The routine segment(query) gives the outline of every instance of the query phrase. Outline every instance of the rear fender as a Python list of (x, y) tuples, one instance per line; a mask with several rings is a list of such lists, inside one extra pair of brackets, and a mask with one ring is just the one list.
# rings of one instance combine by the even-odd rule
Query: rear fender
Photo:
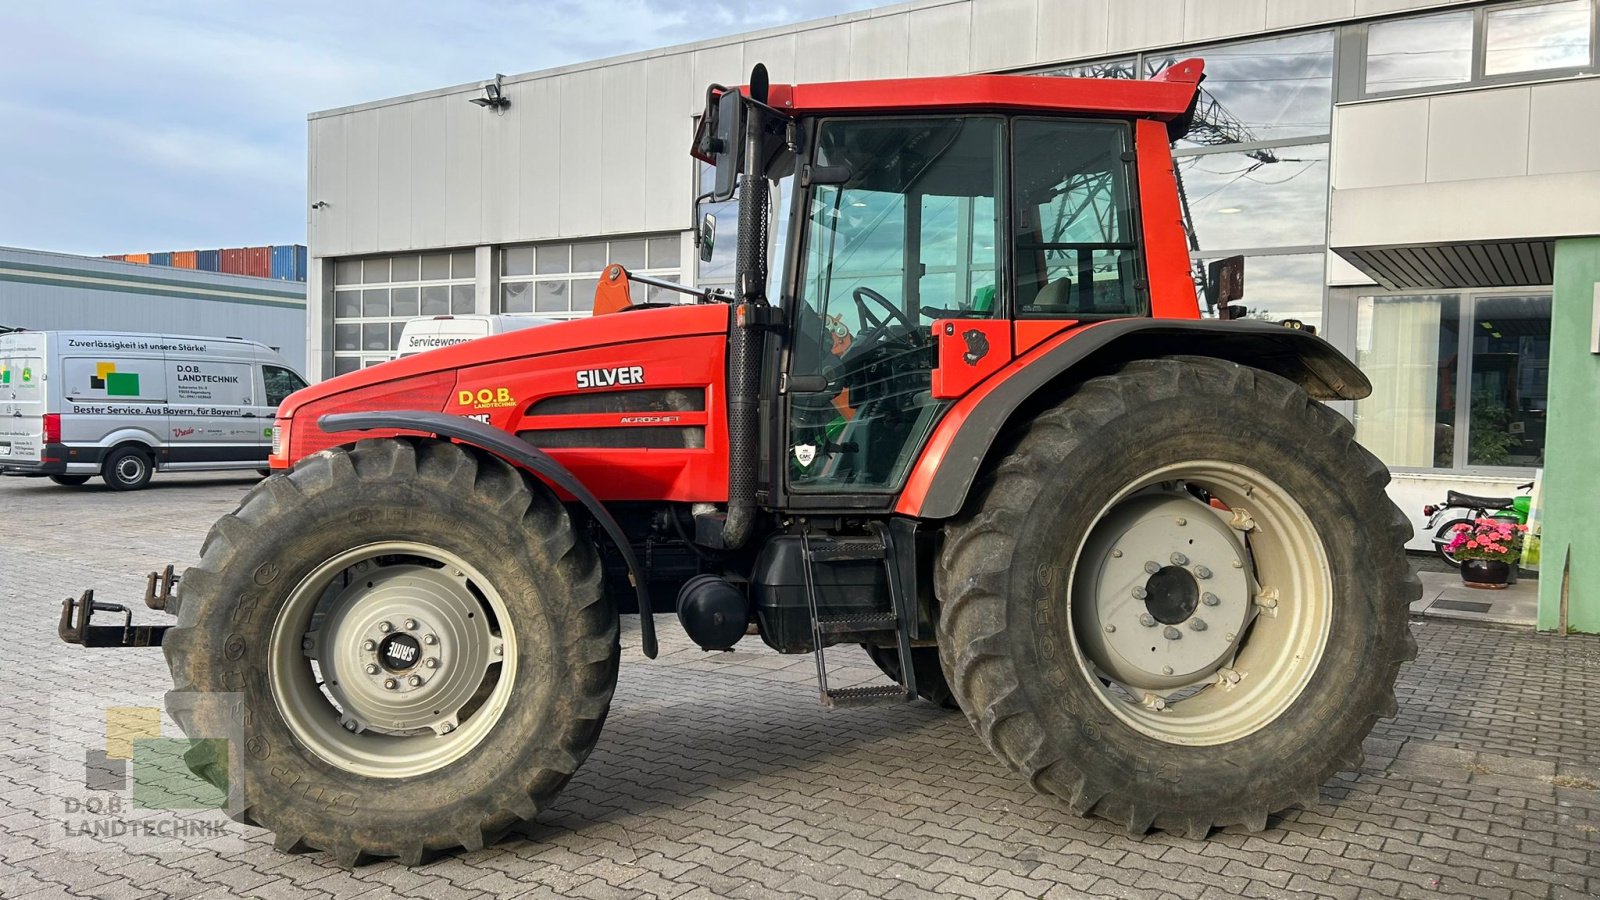
[(610, 512), (576, 476), (547, 454), (517, 437), (487, 424), (451, 414), (413, 410), (387, 410), (323, 415), (318, 421), (318, 427), (328, 434), (384, 429), (423, 433), (460, 442), (492, 454), (534, 475), (576, 498), (605, 530), (627, 565), (630, 580), (636, 589), (641, 623), (641, 643), (644, 654), (653, 660), (658, 650), (646, 578), (625, 534)]
[(1073, 385), (1131, 360), (1177, 355), (1216, 357), (1274, 373), (1291, 380), (1318, 400), (1358, 400), (1371, 394), (1371, 384), (1362, 372), (1329, 343), (1314, 335), (1268, 322), (1131, 318), (1105, 321), (1069, 331), (1045, 341), (955, 403), (931, 435), (896, 506), (896, 513), (930, 519), (950, 518), (960, 512), (968, 492), (995, 443), (1008, 426), (1028, 415), (1032, 406), (1064, 396)]

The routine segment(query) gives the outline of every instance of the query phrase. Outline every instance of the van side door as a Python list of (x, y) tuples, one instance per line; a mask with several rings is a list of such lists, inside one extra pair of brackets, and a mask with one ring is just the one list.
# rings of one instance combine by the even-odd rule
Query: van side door
[(254, 405), (257, 395), (253, 370), (248, 360), (206, 352), (180, 352), (168, 351), (166, 368), (172, 445), (168, 460), (174, 468), (234, 467), (264, 459), (259, 421)]

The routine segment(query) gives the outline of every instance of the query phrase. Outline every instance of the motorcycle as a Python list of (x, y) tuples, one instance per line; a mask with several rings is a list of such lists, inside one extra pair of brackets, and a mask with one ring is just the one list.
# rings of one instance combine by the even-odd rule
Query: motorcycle
[(1451, 566), (1459, 568), (1462, 563), (1445, 549), (1453, 537), (1457, 526), (1470, 523), (1485, 517), (1526, 524), (1528, 520), (1533, 482), (1518, 485), (1519, 497), (1485, 497), (1460, 493), (1449, 489), (1444, 503), (1424, 505), (1423, 514), (1428, 517), (1427, 527), (1432, 533), (1432, 541), (1439, 558)]

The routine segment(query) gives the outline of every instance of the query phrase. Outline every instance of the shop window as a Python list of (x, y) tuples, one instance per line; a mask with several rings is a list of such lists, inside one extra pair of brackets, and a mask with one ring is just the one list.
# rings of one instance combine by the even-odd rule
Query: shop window
[(1144, 55), (1144, 73), (1147, 78), (1186, 58), (1199, 57), (1205, 61), (1206, 76), (1200, 88), (1201, 98), (1190, 133), (1175, 146), (1179, 148), (1278, 141), (1289, 138), (1321, 136), (1330, 132), (1334, 63), (1334, 40), (1332, 31), (1320, 31), (1275, 38)]
[(1465, 292), (1362, 297), (1357, 300), (1356, 362), (1374, 384), (1373, 395), (1354, 404), (1357, 439), (1392, 468), (1531, 468), (1543, 465), (1547, 395), (1551, 302), (1550, 294), (1504, 295)]
[(1194, 239), (1204, 252), (1321, 245), (1325, 243), (1328, 194), (1328, 144), (1321, 143), (1234, 152), (1181, 156), (1175, 161), (1185, 195)]

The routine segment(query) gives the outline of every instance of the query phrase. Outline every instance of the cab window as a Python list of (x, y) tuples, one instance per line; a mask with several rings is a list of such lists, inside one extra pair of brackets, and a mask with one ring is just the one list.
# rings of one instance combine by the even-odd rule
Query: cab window
[(823, 391), (791, 394), (790, 488), (795, 491), (890, 491), (898, 488), (942, 405), (930, 396), (934, 351), (930, 325), (936, 319), (998, 316), (999, 255), (995, 251), (1004, 122), (1000, 117), (825, 120), (816, 131), (815, 171), (823, 174), (804, 200), (804, 238), (790, 366), (791, 375), (822, 376)]
[(1136, 287), (1139, 279), (1137, 249), (1130, 196), (1131, 142), (1126, 124), (1054, 119), (1016, 119), (1013, 128), (1013, 185), (1015, 194), (1014, 245), (1018, 317), (1076, 317), (1143, 314), (1145, 301)]
[(306, 383), (293, 371), (285, 368), (271, 365), (262, 365), (262, 371), (265, 388), (267, 406), (277, 407), (292, 393), (306, 387)]

